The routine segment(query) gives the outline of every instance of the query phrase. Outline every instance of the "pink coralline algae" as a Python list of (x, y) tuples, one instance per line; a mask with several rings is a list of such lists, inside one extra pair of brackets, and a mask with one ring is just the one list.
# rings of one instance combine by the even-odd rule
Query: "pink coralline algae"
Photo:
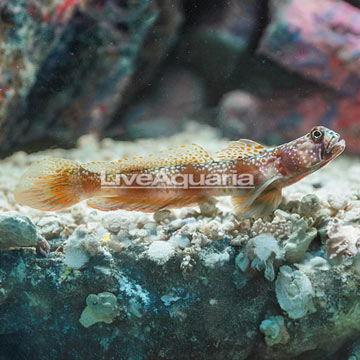
[(82, 0), (63, 0), (61, 3), (56, 6), (54, 14), (54, 18), (55, 20), (60, 22), (64, 20), (69, 16), (70, 16), (77, 6), (80, 6), (82, 2), (86, 2)]
[(302, 84), (291, 89), (273, 90), (273, 96), (253, 96), (249, 109), (244, 113), (236, 114), (235, 120), (231, 109), (226, 101), (228, 95), (223, 98), (222, 116), (225, 122), (225, 128), (237, 129), (238, 134), (244, 126), (248, 132), (248, 123), (256, 123), (258, 130), (257, 139), (267, 138), (269, 142), (276, 141), (280, 142), (290, 139), (293, 134), (299, 134), (318, 124), (329, 126), (343, 135), (347, 143), (347, 150), (359, 154), (360, 118), (360, 10), (343, 1), (329, 0), (320, 1), (302, 0), (279, 1), (271, 0), (270, 22), (260, 42), (257, 53), (266, 56), (291, 72), (299, 74), (303, 80), (310, 79), (312, 83)]
[(345, 2), (332, 0), (317, 1), (307, 0), (294, 0), (286, 3), (280, 11), (278, 10), (262, 41), (260, 52), (269, 56), (288, 68), (345, 94), (352, 93), (359, 88), (360, 62), (360, 11)]
[(271, 57), (284, 66), (330, 88), (335, 92), (327, 94), (321, 91), (299, 102), (295, 110), (303, 120), (302, 127), (307, 126), (320, 122), (330, 125), (345, 136), (348, 146), (348, 150), (352, 152), (360, 152), (358, 140), (360, 132), (359, 118), (360, 114), (360, 10), (342, 1), (328, 0), (317, 2), (309, 0), (293, 0), (284, 5), (282, 11), (278, 10), (262, 41), (260, 52)]

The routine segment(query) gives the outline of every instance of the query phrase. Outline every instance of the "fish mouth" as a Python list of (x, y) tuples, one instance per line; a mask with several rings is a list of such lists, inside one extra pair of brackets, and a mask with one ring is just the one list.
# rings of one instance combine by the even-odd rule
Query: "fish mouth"
[(340, 137), (338, 136), (336, 137), (332, 137), (329, 142), (328, 145), (325, 150), (325, 154), (326, 156), (335, 157), (339, 155), (345, 150), (346, 144), (344, 139), (340, 139)]

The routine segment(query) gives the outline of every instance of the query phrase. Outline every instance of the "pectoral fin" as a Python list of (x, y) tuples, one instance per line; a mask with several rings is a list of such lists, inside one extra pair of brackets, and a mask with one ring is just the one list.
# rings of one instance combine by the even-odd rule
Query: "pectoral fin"
[(270, 214), (278, 207), (281, 201), (282, 195), (281, 189), (274, 188), (269, 190), (264, 191), (253, 200), (249, 201), (249, 195), (232, 196), (232, 202), (234, 207), (237, 214), (244, 218), (258, 217)]
[(255, 217), (268, 214), (272, 212), (278, 206), (281, 201), (281, 189), (275, 188), (268, 189), (272, 185), (281, 178), (278, 175), (269, 179), (265, 182), (259, 187), (247, 194), (232, 197), (232, 202), (234, 206), (236, 213), (242, 216), (247, 218), (251, 217)]
[(247, 198), (243, 205), (244, 207), (248, 207), (264, 192), (275, 182), (280, 179), (280, 176), (276, 176), (271, 178), (266, 181), (260, 186), (256, 188), (248, 194), (246, 194), (247, 196)]

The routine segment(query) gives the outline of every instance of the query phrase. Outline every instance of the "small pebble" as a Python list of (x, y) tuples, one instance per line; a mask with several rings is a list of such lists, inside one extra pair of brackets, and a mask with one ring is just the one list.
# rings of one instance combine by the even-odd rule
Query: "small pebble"
[(208, 198), (207, 200), (199, 203), (200, 210), (201, 214), (202, 215), (206, 217), (211, 217), (215, 216), (217, 212), (216, 201), (214, 198)]
[(163, 210), (161, 210), (155, 213), (154, 214), (153, 216), (155, 221), (158, 222), (162, 222), (169, 218), (171, 214), (171, 212), (169, 210), (165, 209)]
[(301, 200), (299, 207), (299, 213), (302, 215), (312, 215), (317, 212), (320, 208), (320, 201), (318, 197), (313, 194), (309, 194), (304, 196)]

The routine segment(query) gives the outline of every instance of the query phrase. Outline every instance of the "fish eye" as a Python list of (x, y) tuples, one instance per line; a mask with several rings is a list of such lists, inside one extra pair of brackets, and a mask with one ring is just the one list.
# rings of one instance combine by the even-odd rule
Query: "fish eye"
[(324, 134), (321, 130), (315, 129), (311, 132), (311, 137), (313, 141), (319, 142), (320, 141), (323, 139)]

